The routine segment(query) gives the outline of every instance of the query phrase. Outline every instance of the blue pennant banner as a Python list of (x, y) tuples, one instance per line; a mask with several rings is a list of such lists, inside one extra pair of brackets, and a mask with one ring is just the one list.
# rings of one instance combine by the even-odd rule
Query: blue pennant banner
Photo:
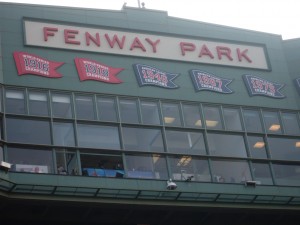
[(298, 78), (294, 80), (295, 84), (299, 94), (300, 96), (300, 78)]
[(150, 85), (155, 86), (172, 89), (176, 88), (180, 87), (173, 82), (173, 81), (179, 74), (170, 73), (163, 71), (151, 66), (140, 64), (133, 64), (133, 67), (140, 87), (141, 86)]
[(259, 77), (258, 77), (251, 75), (243, 75), (243, 78), (246, 86), (248, 90), (250, 96), (261, 95), (270, 97), (275, 98), (285, 98), (285, 97), (280, 91), (280, 89), (284, 87), (284, 84), (280, 84), (265, 80)]
[(226, 79), (218, 77), (210, 73), (205, 72), (200, 70), (190, 70), (189, 72), (194, 85), (196, 91), (200, 91), (205, 90), (217, 92), (227, 94), (234, 93), (231, 89), (227, 87), (233, 80), (231, 79)]

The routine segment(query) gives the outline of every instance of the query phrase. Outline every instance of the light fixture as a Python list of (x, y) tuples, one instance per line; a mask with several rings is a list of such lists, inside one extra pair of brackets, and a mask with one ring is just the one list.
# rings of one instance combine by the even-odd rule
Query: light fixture
[(0, 169), (6, 171), (4, 172), (9, 172), (7, 171), (11, 168), (12, 164), (2, 161), (0, 163)]
[(300, 148), (300, 141), (298, 141), (295, 143), (295, 147)]
[(153, 160), (155, 165), (156, 163), (160, 158), (160, 155), (155, 155), (157, 154), (153, 155)]
[(272, 124), (269, 128), (270, 131), (278, 131), (280, 129), (280, 125), (278, 124)]
[(177, 184), (176, 183), (171, 180), (173, 179), (169, 179), (167, 182), (167, 189), (170, 190), (175, 190), (177, 188)]
[(175, 118), (173, 117), (164, 117), (164, 121), (166, 124), (170, 124), (174, 122)]
[(209, 127), (215, 127), (218, 123), (218, 121), (210, 120), (206, 120), (206, 126)]
[(253, 147), (256, 148), (262, 148), (266, 145), (264, 144), (266, 143), (259, 141), (255, 143)]
[(200, 119), (196, 121), (194, 125), (197, 126), (201, 127), (202, 125), (202, 121)]
[(177, 166), (185, 166), (189, 164), (192, 159), (192, 157), (190, 156), (182, 156), (177, 164)]
[(246, 181), (245, 182), (245, 186), (248, 187), (257, 187), (255, 186), (261, 182), (250, 180)]

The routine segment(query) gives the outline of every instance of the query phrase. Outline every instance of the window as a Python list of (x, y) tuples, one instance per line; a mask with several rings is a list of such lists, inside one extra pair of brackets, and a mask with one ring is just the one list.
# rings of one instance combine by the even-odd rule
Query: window
[(281, 127), (279, 119), (278, 114), (277, 112), (265, 111), (264, 110), (263, 114), (265, 125), (266, 131), (269, 133), (282, 133), (281, 128)]
[(248, 132), (262, 132), (262, 127), (261, 123), (260, 114), (258, 110), (243, 109), (243, 113), (244, 117), (245, 127)]
[(112, 97), (98, 97), (97, 100), (97, 104), (99, 116), (99, 119), (102, 121), (109, 121), (116, 122), (117, 120), (116, 103), (114, 98)]
[(141, 100), (141, 109), (143, 124), (159, 125), (160, 124), (160, 120), (158, 107), (158, 103), (153, 101), (147, 101), (143, 100), (142, 102)]
[(220, 114), (219, 107), (205, 106), (204, 107), (204, 112), (206, 128), (209, 129), (223, 129), (223, 124), (222, 126), (221, 118)]
[(259, 184), (268, 185), (273, 185), (272, 177), (269, 165), (270, 164), (264, 163), (253, 162), (252, 165), (254, 177), (254, 180), (259, 182)]
[(208, 133), (208, 141), (209, 151), (211, 155), (221, 156), (238, 157), (247, 157), (245, 145), (243, 136), (239, 135), (217, 134), (219, 133)]
[(0, 162), (3, 161), (4, 161), (3, 147), (1, 145), (0, 147)]
[(165, 125), (168, 126), (181, 126), (181, 121), (180, 116), (179, 105), (175, 103), (162, 103), (163, 119)]
[(126, 150), (133, 150), (146, 151), (163, 152), (164, 150), (163, 142), (162, 137), (161, 130), (157, 129), (135, 128), (129, 127), (125, 127), (121, 130), (123, 130), (124, 146)]
[(250, 171), (248, 163), (246, 161), (236, 160), (238, 161), (217, 160), (213, 159), (211, 162), (212, 171), (213, 177), (213, 181), (216, 182), (237, 183), (243, 183), (248, 180), (252, 180)]
[(161, 155), (157, 154), (154, 154), (150, 155), (127, 155), (125, 156), (127, 168), (126, 173), (127, 171), (127, 177), (132, 178), (154, 179), (160, 179), (164, 180), (168, 179), (167, 169), (165, 157)]
[(286, 113), (282, 113), (282, 118), (284, 126), (285, 133), (287, 134), (294, 135), (298, 135), (300, 134), (300, 130), (299, 121), (297, 117), (298, 117), (296, 113), (288, 113), (284, 112)]
[(51, 144), (50, 129), (50, 125), (48, 121), (42, 120), (25, 119), (17, 118), (7, 118), (6, 122), (7, 124), (7, 140), (10, 142), (28, 143), (41, 144)]
[(29, 94), (29, 114), (33, 115), (42, 116), (48, 116), (48, 98), (47, 93), (32, 91), (30, 91)]
[(300, 165), (291, 165), (285, 164), (273, 163), (273, 169), (275, 174), (275, 178), (276, 184), (280, 185), (289, 186), (299, 186), (300, 184)]
[(12, 171), (22, 172), (39, 173), (53, 173), (53, 162), (52, 151), (44, 149), (36, 149), (18, 148), (8, 147), (7, 151), (8, 159), (9, 163), (13, 164), (12, 169), (11, 167)]
[(248, 136), (249, 149), (251, 154), (251, 157), (256, 158), (267, 158), (266, 147), (265, 141), (264, 141), (263, 137), (259, 136)]
[(126, 123), (139, 123), (139, 119), (137, 105), (137, 101), (135, 100), (124, 99), (120, 99), (120, 106), (121, 122)]
[(54, 145), (63, 146), (75, 146), (74, 130), (73, 125), (72, 123), (68, 123), (54, 122), (53, 125), (53, 135)]
[(58, 149), (57, 151), (56, 149), (56, 159), (57, 173), (63, 175), (77, 175), (79, 174), (78, 167), (79, 169), (78, 162), (76, 152), (74, 151), (62, 149)]
[(113, 126), (94, 125), (90, 124), (78, 124), (77, 126), (78, 140), (78, 145), (81, 147), (101, 148), (108, 149), (120, 149), (119, 135), (118, 128)]
[(243, 129), (242, 128), (241, 122), (239, 109), (229, 108), (224, 108), (223, 110), (225, 123), (227, 131), (228, 130), (235, 130), (239, 131)]
[(91, 96), (75, 96), (76, 108), (76, 115), (77, 119), (95, 120), (95, 114), (93, 101), (93, 97)]
[(205, 155), (206, 153), (203, 135), (201, 132), (188, 132), (184, 131), (166, 130), (166, 139), (167, 141), (168, 151), (172, 153), (193, 154), (203, 154)]
[(24, 114), (26, 113), (25, 100), (25, 95), (23, 90), (6, 90), (5, 97), (5, 107), (6, 113)]
[(268, 140), (269, 148), (272, 160), (273, 159), (292, 160), (299, 160), (300, 158), (300, 139), (293, 139), (281, 138), (269, 137)]
[(71, 96), (67, 94), (62, 94), (54, 93), (56, 94), (52, 94), (52, 106), (53, 116), (55, 117), (68, 118), (72, 118), (71, 98)]
[(185, 124), (186, 127), (199, 128), (200, 128), (204, 125), (203, 124), (200, 114), (199, 107), (198, 105), (191, 105), (185, 104), (181, 107), (183, 107), (184, 120)]
[(211, 182), (211, 177), (207, 160), (200, 159), (189, 156), (171, 156), (173, 157), (169, 157), (169, 160), (171, 168), (172, 178), (175, 180), (186, 180), (191, 179), (192, 181), (196, 181)]

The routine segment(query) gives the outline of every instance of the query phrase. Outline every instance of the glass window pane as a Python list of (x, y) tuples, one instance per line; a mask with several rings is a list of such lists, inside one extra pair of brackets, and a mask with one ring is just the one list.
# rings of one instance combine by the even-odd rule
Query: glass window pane
[(166, 137), (167, 141), (168, 151), (173, 153), (194, 154), (206, 154), (205, 146), (204, 141), (203, 134), (200, 132), (187, 132), (170, 130), (166, 130)]
[(137, 107), (137, 103), (136, 100), (120, 99), (120, 110), (121, 122), (126, 123), (139, 123), (139, 119)]
[(56, 94), (52, 94), (52, 106), (53, 116), (56, 117), (68, 118), (72, 118), (71, 98), (71, 96), (66, 94), (60, 94), (54, 93)]
[(78, 175), (78, 162), (76, 153), (77, 152), (68, 150), (69, 151), (61, 150), (56, 150), (56, 157), (57, 173), (63, 175)]
[(98, 114), (99, 112), (99, 119), (103, 121), (113, 121), (113, 122), (117, 121), (116, 105), (115, 100), (114, 98), (110, 97), (98, 97), (97, 100)]
[(1, 145), (0, 147), (0, 162), (3, 161), (4, 161), (3, 147)]
[(42, 173), (53, 173), (53, 162), (52, 151), (50, 150), (37, 149), (15, 148), (9, 147), (7, 150), (8, 159), (9, 163), (13, 164), (12, 169), (14, 171), (21, 172)]
[(282, 118), (284, 125), (284, 129), (286, 134), (296, 135), (300, 134), (300, 128), (298, 118), (296, 113), (282, 113)]
[(25, 119), (15, 118), (7, 118), (6, 122), (7, 124), (7, 138), (9, 142), (31, 143), (40, 144), (51, 144), (50, 131), (50, 125), (48, 121), (38, 120)]
[(299, 186), (300, 184), (300, 165), (289, 165), (273, 163), (274, 164), (272, 164), (275, 175), (276, 184), (280, 185), (289, 186)]
[(32, 91), (30, 92), (29, 93), (29, 113), (32, 115), (43, 116), (47, 116), (48, 114), (48, 98), (47, 93), (37, 92)]
[(94, 120), (95, 118), (94, 106), (93, 101), (93, 97), (91, 96), (75, 96), (76, 108), (76, 115), (77, 119), (81, 119)]
[(254, 175), (254, 179), (256, 182), (257, 180), (259, 184), (268, 185), (273, 185), (272, 177), (270, 169), (269, 164), (265, 163), (252, 163), (253, 171)]
[(269, 137), (268, 140), (270, 153), (272, 159), (294, 160), (300, 160), (300, 139), (295, 139), (279, 138), (275, 138)]
[(167, 126), (181, 126), (181, 121), (180, 116), (179, 105), (175, 103), (162, 103), (162, 107), (163, 115), (164, 124)]
[(212, 160), (211, 163), (213, 178), (214, 182), (238, 183), (244, 183), (245, 181), (252, 180), (250, 171), (248, 163), (245, 161), (234, 161), (216, 160)]
[(265, 146), (265, 142), (263, 138), (264, 137), (256, 136), (248, 136), (249, 149), (251, 153), (251, 157), (256, 158), (267, 158), (267, 155)]
[(229, 130), (242, 130), (241, 121), (240, 116), (239, 109), (229, 108), (224, 108), (223, 110), (225, 123), (226, 125), (226, 129)]
[(124, 127), (123, 129), (122, 127), (123, 133), (123, 138), (124, 146), (126, 150), (131, 150), (148, 151), (163, 152), (164, 150), (163, 141), (162, 137), (161, 130), (157, 129), (134, 128), (129, 127)]
[(243, 136), (241, 135), (230, 135), (224, 134), (208, 133), (208, 139), (209, 151), (211, 155), (223, 156), (238, 157), (247, 157), (245, 145)]
[(157, 154), (152, 154), (154, 155), (127, 155), (125, 156), (127, 168), (126, 173), (127, 171), (127, 177), (132, 178), (154, 179), (160, 179), (164, 180), (168, 179), (167, 169), (165, 157), (161, 155)]
[(184, 104), (183, 106), (183, 110), (185, 125), (186, 127), (201, 128), (203, 124), (202, 121), (200, 114), (199, 108), (200, 107), (196, 105), (192, 105)]
[(245, 127), (248, 132), (262, 132), (262, 126), (260, 118), (260, 114), (259, 111), (255, 110), (250, 110), (244, 109), (243, 112), (244, 117)]
[(75, 146), (74, 130), (73, 125), (72, 123), (64, 123), (54, 122), (53, 125), (53, 133), (54, 145), (65, 146)]
[(141, 100), (141, 110), (143, 122), (143, 124), (151, 124), (156, 125), (160, 124), (160, 120), (158, 107), (158, 103), (156, 102), (151, 101), (147, 101), (143, 100), (142, 102)]
[(6, 90), (5, 97), (5, 107), (6, 113), (24, 114), (26, 113), (25, 100), (25, 95), (23, 90)]
[(190, 179), (193, 181), (211, 182), (211, 177), (207, 160), (200, 159), (196, 158), (192, 158), (191, 156), (177, 156), (175, 157), (169, 157), (169, 160), (171, 169), (172, 179), (177, 180), (185, 180), (185, 181)]
[(78, 140), (78, 145), (81, 147), (101, 148), (110, 149), (120, 149), (119, 134), (118, 129), (117, 127), (109, 126), (96, 125), (86, 124), (78, 124), (77, 126)]
[(204, 106), (205, 123), (207, 128), (210, 129), (222, 129), (223, 127), (221, 122), (221, 118), (220, 114), (219, 107)]
[(264, 111), (263, 114), (265, 125), (265, 127), (268, 133), (281, 133), (281, 126), (279, 120), (278, 113), (276, 112), (272, 112)]

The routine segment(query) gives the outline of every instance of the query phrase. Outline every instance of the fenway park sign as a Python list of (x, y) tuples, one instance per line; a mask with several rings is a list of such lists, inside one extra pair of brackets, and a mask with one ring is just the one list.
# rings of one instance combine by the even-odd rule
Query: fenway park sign
[(240, 67), (252, 68), (268, 70), (269, 69), (266, 55), (265, 48), (261, 46), (203, 40), (199, 39), (191, 39), (176, 37), (171, 37), (147, 33), (136, 33), (96, 28), (76, 26), (71, 26), (60, 24), (24, 20), (25, 40), (25, 45), (75, 50), (124, 55), (153, 58), (181, 61)]

